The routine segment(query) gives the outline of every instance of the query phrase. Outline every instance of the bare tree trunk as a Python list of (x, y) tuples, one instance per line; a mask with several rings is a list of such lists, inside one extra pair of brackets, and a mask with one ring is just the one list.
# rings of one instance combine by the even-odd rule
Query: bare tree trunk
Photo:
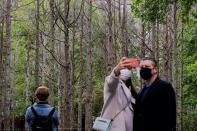
[[(29, 43), (30, 45), (29, 37), (29, 35), (26, 43), (27, 50), (26, 55), (27, 55), (26, 58), (26, 71), (25, 86), (25, 106), (28, 107), (29, 103), (29, 99), (30, 101), (29, 97), (30, 91), (29, 93), (30, 87), (30, 47)], [(26, 130), (28, 126), (26, 122), (25, 124), (25, 128)]]
[[(117, 16), (116, 9), (117, 8), (113, 7), (113, 39), (114, 43), (113, 41), (114, 45), (114, 49), (115, 49), (114, 53), (115, 59), (114, 59), (116, 63), (117, 59), (117, 55), (116, 54), (117, 50), (116, 50), (118, 47), (118, 41), (117, 43), (118, 35), (118, 29), (117, 25), (118, 27), (117, 20)], [(116, 0), (113, 0), (113, 5), (117, 5), (116, 2)]]
[(6, 3), (6, 14), (5, 18), (6, 22), (5, 21), (6, 25), (6, 58), (5, 62), (6, 60), (5, 73), (5, 81), (6, 85), (5, 90), (6, 88), (5, 100), (6, 104), (5, 105), (5, 111), (4, 109), (5, 114), (5, 118), (6, 120), (4, 122), (4, 129), (6, 130), (10, 130), (11, 125), (10, 120), (11, 117), (10, 116), (11, 100), (11, 70), (10, 72), (11, 68), (11, 14), (10, 16), (11, 9), (11, 0), (7, 0)]
[(46, 78), (45, 74), (46, 76), (46, 50), (44, 46), (46, 45), (46, 41), (45, 43), (46, 39), (45, 41), (45, 36), (41, 35), (41, 39), (40, 43), (41, 41), (43, 46), (42, 47), (42, 85), (45, 85)]
[(84, 61), (83, 54), (84, 56), (83, 49), (83, 45), (84, 29), (84, 0), (81, 1), (83, 2), (82, 5), (83, 3), (82, 8), (81, 19), (80, 24), (81, 28), (80, 37), (80, 79), (79, 83), (80, 87), (79, 85), (78, 98), (78, 131), (82, 131), (82, 96), (83, 90), (82, 90), (84, 87), (83, 88), (84, 84), (84, 78), (83, 80), (84, 74)]
[(155, 20), (152, 24), (152, 39), (151, 43), (152, 45), (152, 49), (151, 47), (152, 51), (151, 54), (153, 55), (151, 55), (154, 59), (156, 56), (155, 57), (156, 47), (156, 39), (155, 41), (156, 37), (156, 23)]
[[(2, 115), (3, 110), (3, 106), (4, 108), (3, 104), (4, 100), (3, 102), (4, 99), (3, 94), (3, 87), (4, 89), (3, 82), (3, 78), (4, 80), (3, 75), (4, 77), (3, 72), (3, 27), (4, 23), (3, 25), (4, 21), (3, 19), (4, 18), (0, 19), (0, 113), (1, 111), (0, 116), (0, 129), (2, 129), (1, 125), (3, 118), (3, 113)], [(1, 6), (3, 6), (2, 1), (1, 5), (2, 4)], [(2, 10), (1, 13), (3, 14)], [(3, 17), (2, 15), (1, 17)]]
[(127, 7), (126, 2), (128, 1), (124, 0), (123, 13), (122, 23), (121, 26), (122, 24), (121, 31), (122, 39), (121, 37), (122, 41), (121, 39), (122, 47), (122, 54), (121, 52), (122, 56), (124, 56), (128, 57), (128, 42), (127, 27), (127, 14), (126, 10), (127, 12)]
[(141, 42), (140, 55), (141, 58), (145, 57), (145, 48), (146, 50), (145, 45), (145, 26), (143, 22), (143, 21), (142, 19), (142, 22), (141, 26), (142, 24), (141, 31), (141, 39), (142, 37)]
[(172, 78), (173, 82), (172, 80), (173, 86), (176, 90), (177, 88), (177, 17), (176, 19), (177, 15), (176, 17), (177, 9), (177, 0), (173, 0), (173, 31), (172, 36), (173, 34), (172, 39), (173, 39), (172, 42), (172, 52), (173, 50), (172, 55)]
[[(76, 28), (75, 30), (76, 26), (75, 28), (76, 25), (74, 25), (72, 32), (73, 32), (72, 37), (72, 43), (70, 51), (70, 57), (71, 69), (71, 73), (70, 77), (71, 87), (70, 86), (71, 90), (71, 95), (72, 93), (71, 102), (71, 127), (72, 131), (75, 127), (73, 126), (75, 125), (74, 120), (74, 101), (73, 103), (74, 99), (73, 95), (74, 89), (74, 84), (75, 78), (74, 80), (75, 76), (75, 61), (74, 56), (75, 52), (74, 48), (75, 50), (76, 36)], [(74, 19), (76, 19), (75, 8), (75, 7), (74, 8), (73, 15)], [(75, 0), (74, 6), (77, 4), (76, 3), (76, 2)]]
[[(62, 128), (65, 126), (63, 125), (64, 119), (64, 111), (65, 107), (63, 107), (64, 100), (63, 93), (64, 93), (63, 91), (63, 87), (64, 83), (63, 80), (64, 68), (58, 64), (57, 66), (58, 70), (57, 87), (58, 85), (58, 110), (59, 116), (63, 116), (61, 117), (60, 118), (60, 128)], [(61, 50), (62, 46), (62, 43), (59, 43), (58, 46), (57, 50), (56, 48), (57, 52), (56, 50), (58, 56), (58, 60), (60, 60), (62, 56)], [(59, 36), (61, 36), (61, 32), (60, 31)], [(62, 131), (61, 129), (60, 131)]]
[(181, 87), (177, 86), (177, 77), (178, 79), (177, 74), (178, 76), (177, 70), (177, 66), (178, 68), (177, 63), (178, 62), (177, 59), (178, 55), (177, 50), (177, 23), (178, 25), (177, 20), (177, 0), (173, 0), (173, 10), (172, 8), (173, 14), (173, 37), (172, 52), (173, 50), (172, 59), (172, 82), (173, 86), (176, 90), (176, 94), (177, 106), (177, 131), (181, 131), (181, 120), (180, 122), (181, 114), (181, 95), (180, 88)]
[(4, 128), (2, 127), (2, 123), (4, 116), (3, 117), (4, 105), (4, 88), (5, 90), (4, 82), (5, 84), (4, 80), (4, 76), (3, 69), (4, 71), (3, 67), (4, 68), (3, 64), (4, 66), (3, 57), (3, 39), (4, 23), (4, 19), (2, 18), (0, 22), (0, 113), (1, 111), (0, 116), (0, 129)]
[(25, 92), (26, 100), (25, 98), (26, 103), (25, 101), (26, 105), (26, 108), (29, 104), (29, 96), (30, 82), (30, 53), (29, 40), (27, 40), (26, 45), (27, 43), (26, 47), (27, 45), (27, 50), (26, 65), (26, 83)]
[[(183, 128), (184, 124), (183, 119), (184, 115), (183, 117), (184, 113), (183, 108), (183, 95), (184, 97), (183, 92), (183, 71), (184, 67), (183, 54), (183, 43), (184, 45), (183, 41), (181, 44), (180, 53), (180, 59), (181, 57), (180, 66), (180, 93), (181, 97), (180, 95), (181, 101), (180, 100), (181, 110), (180, 115), (181, 113), (180, 118), (181, 116), (180, 121), (181, 122), (180, 125), (181, 123), (180, 130), (183, 131), (184, 127)], [(184, 33), (183, 35), (184, 29), (184, 24), (182, 24), (182, 32), (181, 30), (182, 41), (184, 39), (183, 37)]]
[[(16, 76), (15, 78), (17, 70), (16, 65), (18, 63), (19, 55), (19, 46), (18, 48), (19, 44), (19, 39), (17, 36), (17, 40), (15, 41), (17, 41), (15, 45), (15, 51), (13, 51), (13, 58), (11, 62), (12, 68), (12, 72), (14, 73), (10, 73), (11, 75), (11, 83), (10, 81), (11, 85), (11, 93), (10, 100), (11, 98), (10, 103), (11, 104), (10, 107), (10, 113), (12, 113), (11, 111), (14, 111), (16, 109), (16, 105), (15, 107), (16, 103), (15, 100), (12, 99), (14, 95), (15, 93), (16, 95), (16, 89), (15, 91), (16, 87)], [(10, 127), (11, 125), (11, 130), (14, 131), (14, 118), (15, 118), (14, 114), (10, 114), (10, 123), (11, 121), (10, 125), (11, 123)], [(25, 89), (24, 92), (25, 94)]]
[(163, 73), (162, 71), (163, 76), (162, 76), (164, 80), (168, 81), (169, 79), (169, 59), (170, 61), (169, 52), (169, 37), (168, 22), (168, 16), (166, 16), (166, 23), (164, 29), (165, 27), (165, 39), (163, 43)]
[(88, 78), (87, 83), (87, 94), (86, 107), (86, 111), (85, 126), (85, 130), (87, 131), (91, 131), (92, 129), (92, 109), (93, 103), (92, 92), (93, 88), (92, 90), (93, 74), (93, 46), (92, 29), (92, 0), (89, 0), (88, 3), (89, 3), (88, 18), (88, 39), (89, 39), (88, 43), (88, 47), (87, 62)]
[[(54, 0), (50, 0), (49, 2), (50, 10), (50, 37), (51, 35), (50, 44), (51, 50), (54, 54), (55, 52), (55, 43), (56, 45), (54, 38), (55, 40), (55, 2)], [(55, 69), (57, 66), (52, 56), (50, 58), (51, 63), (50, 61), (49, 65), (50, 73), (49, 75), (51, 79), (49, 81), (50, 84), (49, 87), (51, 94), (49, 98), (49, 100), (50, 104), (54, 105), (53, 104), (52, 96), (54, 95), (55, 79), (56, 78), (55, 75), (56, 74)]]
[(160, 53), (159, 55), (160, 51), (160, 50), (159, 46), (160, 48), (159, 44), (160, 46), (159, 39), (159, 23), (157, 20), (156, 25), (156, 41), (155, 45), (156, 43), (155, 50), (155, 58), (159, 65), (159, 61)]
[(70, 4), (70, 0), (64, 0), (64, 22), (65, 20), (64, 27), (64, 42), (66, 43), (64, 43), (65, 63), (66, 61), (65, 66), (65, 70), (64, 74), (65, 78), (65, 87), (63, 88), (65, 88), (64, 92), (65, 96), (64, 100), (65, 98), (65, 112), (63, 118), (64, 116), (64, 122), (63, 122), (65, 129), (70, 130), (71, 130), (71, 100), (72, 96), (71, 87), (70, 75), (71, 75), (70, 69), (71, 69), (70, 61), (69, 46), (70, 48), (69, 41), (69, 33), (68, 20), (69, 8)]
[(36, 12), (36, 41), (35, 56), (35, 75), (34, 73), (35, 81), (35, 87), (38, 87), (39, 85), (39, 38), (40, 34), (39, 27), (40, 13), (40, 0), (36, 0), (36, 9), (37, 7)]
[(108, 9), (108, 19), (107, 24), (108, 22), (107, 26), (108, 25), (107, 35), (106, 48), (107, 50), (106, 54), (107, 52), (107, 57), (106, 61), (107, 63), (106, 72), (109, 76), (109, 74), (112, 70), (115, 63), (115, 49), (113, 37), (113, 31), (112, 29), (113, 25), (112, 10), (112, 1), (110, 0), (107, 1)]

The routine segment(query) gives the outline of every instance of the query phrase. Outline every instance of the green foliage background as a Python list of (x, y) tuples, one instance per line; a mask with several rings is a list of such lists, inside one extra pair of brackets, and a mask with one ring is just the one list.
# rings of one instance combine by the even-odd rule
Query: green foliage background
[[(34, 93), (35, 85), (33, 76), (34, 64), (33, 62), (34, 60), (35, 24), (34, 14), (35, 10), (35, 3), (29, 0), (21, 0), (16, 7), (12, 12), (13, 21), (12, 24), (12, 66), (13, 64), (12, 73), (12, 87), (14, 90), (13, 100), (15, 100), (15, 106), (12, 111), (13, 115), (18, 116), (24, 115), (25, 111), (27, 107), (25, 104), (25, 94), (26, 68), (27, 51), (29, 51), (31, 64), (30, 62), (31, 77), (30, 80), (30, 92), (33, 92), (30, 95), (29, 106), (34, 97)], [(195, 128), (197, 128), (197, 10), (196, 6), (197, 4), (197, 0), (178, 0), (180, 7), (178, 17), (182, 22), (183, 26), (183, 32), (179, 31), (178, 33), (180, 37), (178, 37), (179, 45), (178, 49), (182, 47), (182, 52), (180, 52), (182, 55), (184, 80), (183, 83), (183, 101), (182, 105), (183, 107), (184, 131), (194, 131)], [(105, 65), (104, 60), (102, 43), (104, 42), (105, 34), (105, 27), (103, 14), (101, 13), (95, 8), (93, 15), (93, 24), (94, 50), (94, 60), (93, 89), (94, 107), (93, 117), (98, 116), (101, 110), (103, 102), (103, 87), (105, 76)], [(132, 16), (142, 19), (144, 23), (149, 23), (157, 21), (163, 23), (170, 0), (133, 0), (131, 8), (132, 10)], [(129, 56), (134, 56), (139, 55), (139, 48), (138, 43), (136, 39), (130, 31), (131, 30), (135, 31), (132, 25), (134, 22), (129, 20), (129, 36), (131, 39), (130, 48), (134, 48)], [(45, 3), (41, 15), (41, 20), (44, 25), (42, 25), (42, 30), (49, 30), (49, 17), (44, 17), (47, 13), (49, 7)], [(78, 78), (79, 74), (79, 39), (77, 39), (75, 49), (75, 61), (76, 69), (75, 78)], [(57, 91), (56, 89), (54, 99), (56, 105), (57, 103)], [(77, 93), (79, 85), (75, 84), (75, 90)], [(77, 97), (75, 94), (74, 101), (76, 105), (77, 101)], [(83, 103), (85, 103), (85, 94), (83, 94)], [(85, 36), (84, 44), (87, 41), (87, 36)], [(79, 38), (79, 32), (77, 32), (77, 38)], [(85, 45), (84, 51), (85, 53), (87, 47)], [(28, 4), (30, 3), (27, 7), (22, 5)], [(85, 67), (86, 67), (86, 60), (84, 63)], [(84, 54), (85, 59), (87, 54)], [(75, 106), (74, 105), (76, 111), (77, 106)], [(86, 78), (85, 76), (84, 80), (85, 82)], [(134, 84), (138, 84), (136, 81)], [(86, 68), (84, 69), (86, 72)]]

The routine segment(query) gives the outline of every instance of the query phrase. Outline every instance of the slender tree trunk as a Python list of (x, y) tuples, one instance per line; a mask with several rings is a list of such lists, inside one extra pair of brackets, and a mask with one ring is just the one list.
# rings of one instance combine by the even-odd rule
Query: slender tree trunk
[(127, 27), (127, 11), (126, 13), (127, 9), (127, 5), (126, 4), (127, 0), (124, 0), (123, 13), (122, 23), (121, 26), (122, 24), (121, 31), (122, 39), (121, 37), (122, 41), (121, 40), (122, 45), (122, 54), (121, 52), (122, 56), (124, 56), (128, 57), (128, 42)]
[(181, 120), (180, 122), (181, 114), (181, 99), (180, 88), (181, 87), (177, 86), (177, 74), (178, 76), (177, 70), (177, 66), (178, 68), (177, 63), (178, 62), (177, 59), (178, 56), (177, 51), (177, 0), (173, 0), (173, 10), (172, 8), (173, 14), (173, 34), (172, 32), (173, 37), (172, 52), (173, 50), (172, 59), (172, 82), (173, 86), (176, 90), (176, 94), (177, 106), (177, 130), (180, 131), (181, 131)]
[(26, 44), (27, 48), (27, 52), (25, 53), (27, 53), (26, 62), (27, 66), (26, 64), (26, 83), (25, 92), (26, 100), (25, 98), (26, 103), (25, 101), (26, 105), (26, 108), (29, 104), (29, 97), (30, 83), (30, 52), (29, 41), (27, 41), (27, 46)]
[[(29, 97), (30, 91), (29, 93), (30, 87), (30, 44), (29, 46), (30, 42), (28, 37), (26, 44), (27, 49), (26, 56), (26, 72), (25, 85), (26, 83), (25, 90), (25, 106), (28, 107), (29, 103), (29, 99), (30, 101)], [(25, 123), (25, 129), (29, 128), (28, 127), (27, 123)]]
[[(3, 59), (3, 33), (4, 25), (4, 21), (3, 18), (0, 22), (0, 112), (3, 112), (4, 111), (3, 106), (4, 108), (4, 94), (3, 96), (4, 92), (4, 88), (5, 88), (3, 80), (4, 80), (3, 69), (3, 64), (4, 66)], [(0, 113), (0, 130), (4, 127), (1, 127), (3, 118), (3, 113)]]
[[(54, 0), (50, 0), (49, 2), (50, 10), (50, 37), (51, 35), (50, 43), (50, 47), (52, 52), (55, 53), (56, 53), (55, 50), (55, 39), (54, 41), (55, 37), (55, 2)], [(55, 76), (56, 73), (55, 70), (57, 66), (57, 65), (54, 60), (52, 56), (51, 55), (50, 60), (51, 62), (49, 63), (50, 73), (49, 75), (51, 79), (49, 81), (50, 84), (49, 87), (51, 94), (49, 100), (49, 101), (53, 106), (53, 102), (52, 97), (54, 93), (55, 82), (54, 81), (56, 77)]]
[(155, 41), (156, 37), (156, 23), (155, 20), (152, 24), (152, 41), (151, 42), (152, 46), (152, 50), (151, 54), (153, 55), (151, 55), (154, 59), (156, 56), (155, 57), (156, 47), (156, 39)]
[(87, 85), (87, 93), (86, 110), (85, 127), (85, 129), (87, 131), (91, 131), (92, 129), (92, 109), (93, 103), (92, 92), (93, 88), (92, 90), (93, 74), (93, 46), (92, 29), (92, 0), (87, 1), (89, 2), (88, 21), (88, 40), (89, 38), (88, 44), (88, 48), (87, 52), (88, 50), (87, 59), (87, 69), (88, 74), (87, 78), (88, 76)]
[(41, 35), (41, 39), (40, 43), (41, 41), (43, 46), (42, 47), (42, 84), (44, 87), (45, 84), (46, 78), (45, 74), (46, 76), (46, 50), (44, 46), (46, 45), (45, 42), (46, 44), (45, 40), (46, 42), (45, 37), (46, 36)]
[(107, 52), (107, 60), (106, 58), (107, 65), (106, 72), (109, 76), (109, 74), (112, 70), (115, 63), (115, 49), (113, 37), (113, 31), (112, 29), (113, 25), (112, 10), (112, 0), (108, 0), (107, 2), (108, 8), (108, 22), (107, 20), (108, 26), (107, 35), (107, 39), (106, 43), (107, 42), (106, 46)]
[[(115, 62), (117, 61), (117, 55), (116, 54), (117, 50), (116, 50), (118, 47), (117, 36), (118, 38), (118, 32), (117, 25), (118, 27), (117, 20), (117, 16), (116, 9), (117, 8), (113, 7), (113, 32), (114, 36), (113, 34), (114, 47), (115, 51), (114, 50)], [(116, 2), (116, 0), (113, 0), (113, 5), (117, 5)]]
[(6, 3), (6, 14), (5, 18), (6, 22), (5, 21), (6, 25), (6, 59), (5, 63), (6, 61), (5, 72), (5, 81), (6, 85), (5, 90), (6, 88), (5, 100), (6, 104), (5, 105), (5, 111), (4, 109), (5, 116), (4, 127), (5, 130), (10, 130), (11, 125), (10, 120), (11, 117), (10, 116), (11, 99), (11, 70), (10, 72), (11, 68), (11, 14), (10, 16), (11, 8), (11, 0), (7, 0)]
[(80, 87), (79, 85), (78, 98), (78, 131), (82, 131), (82, 97), (83, 89), (82, 91), (84, 84), (84, 78), (83, 80), (84, 74), (84, 62), (83, 53), (84, 55), (83, 50), (83, 45), (84, 29), (84, 0), (81, 1), (83, 2), (82, 5), (83, 3), (82, 7), (81, 20), (80, 24), (81, 28), (80, 37), (80, 79), (79, 83)]
[(71, 87), (70, 74), (71, 76), (70, 68), (71, 70), (70, 60), (70, 56), (69, 51), (70, 47), (69, 42), (69, 34), (68, 19), (69, 9), (70, 1), (68, 0), (64, 0), (64, 22), (65, 20), (64, 27), (64, 43), (65, 41), (64, 45), (65, 61), (66, 62), (65, 65), (65, 70), (64, 74), (65, 78), (65, 88), (64, 86), (65, 90), (64, 89), (65, 97), (65, 102), (64, 106), (65, 105), (64, 122), (63, 121), (64, 125), (64, 126), (66, 130), (71, 130), (71, 100), (72, 96)]
[(35, 81), (35, 87), (38, 87), (39, 85), (39, 45), (40, 47), (39, 40), (40, 33), (39, 28), (40, 13), (40, 0), (36, 0), (36, 41), (35, 45), (36, 43), (35, 54), (35, 75), (34, 73)]
[[(181, 99), (181, 104), (180, 102), (181, 108), (181, 115), (179, 116), (181, 116), (180, 120), (181, 124), (181, 131), (183, 131), (184, 127), (184, 123), (183, 120), (184, 116), (182, 115), (184, 115), (183, 104), (183, 95), (184, 97), (183, 92), (183, 74), (184, 76), (183, 71), (184, 67), (183, 54), (183, 46), (184, 42), (181, 43), (180, 54), (181, 59), (180, 66), (180, 91), (181, 97), (180, 95)], [(183, 39), (184, 34), (184, 24), (182, 24), (182, 29), (181, 33), (182, 41), (184, 38)]]
[(160, 48), (159, 44), (160, 46), (159, 40), (159, 23), (157, 20), (156, 25), (156, 41), (155, 45), (156, 43), (155, 49), (156, 53), (155, 51), (155, 58), (159, 65), (159, 61), (160, 53), (159, 55), (160, 51), (160, 50), (159, 46)]
[[(13, 51), (13, 55), (12, 55), (13, 57), (11, 58), (13, 58), (11, 62), (12, 68), (12, 72), (14, 73), (10, 73), (11, 75), (11, 93), (10, 100), (11, 98), (10, 103), (11, 103), (10, 108), (10, 112), (16, 109), (16, 102), (17, 101), (13, 100), (14, 93), (15, 94), (17, 93), (15, 89), (16, 89), (16, 76), (15, 78), (17, 70), (16, 65), (18, 63), (19, 55), (19, 46), (18, 48), (19, 44), (19, 39), (17, 36), (16, 40), (17, 42), (15, 44), (15, 51)], [(11, 121), (10, 125), (11, 123), (10, 127), (11, 125), (11, 130), (14, 131), (15, 127), (14, 122), (15, 115), (14, 114), (10, 114), (10, 123)], [(25, 94), (25, 89), (24, 92)]]
[[(73, 33), (72, 39), (72, 43), (70, 51), (70, 55), (71, 71), (70, 79), (71, 85), (71, 95), (72, 93), (71, 102), (71, 128), (72, 130), (76, 127), (73, 126), (75, 125), (74, 120), (74, 94), (73, 96), (74, 92), (74, 84), (75, 78), (74, 80), (75, 76), (75, 61), (74, 56), (75, 52), (74, 48), (75, 50), (76, 36), (76, 30), (74, 26), (72, 31)], [(76, 19), (75, 10), (73, 12), (74, 19)]]
[(177, 17), (176, 19), (177, 15), (176, 17), (177, 9), (177, 0), (173, 0), (173, 28), (172, 39), (173, 37), (172, 44), (172, 52), (173, 50), (172, 55), (172, 79), (173, 81), (172, 80), (173, 86), (176, 90), (177, 88)]
[[(2, 59), (3, 55), (3, 26), (4, 20), (1, 20), (0, 23), (0, 66), (2, 66), (3, 62), (3, 57)], [(0, 69), (1, 69), (1, 68), (0, 67)]]
[(169, 52), (169, 35), (168, 24), (167, 20), (168, 22), (168, 16), (166, 16), (166, 23), (164, 29), (165, 27), (165, 39), (163, 43), (163, 73), (162, 71), (163, 76), (162, 76), (165, 81), (168, 81), (169, 79), (169, 59), (170, 61)]
[(145, 26), (143, 22), (143, 19), (142, 22), (141, 27), (142, 25), (141, 30), (141, 42), (140, 55), (141, 58), (145, 57), (145, 48), (146, 50), (145, 43)]
[[(63, 126), (64, 118), (64, 111), (65, 107), (63, 107), (64, 99), (63, 94), (64, 96), (63, 92), (64, 94), (63, 89), (64, 89), (63, 87), (64, 83), (63, 81), (64, 77), (63, 79), (64, 68), (58, 64), (57, 66), (58, 70), (57, 87), (58, 85), (58, 108), (59, 116), (63, 116), (61, 117), (60, 118), (60, 128), (61, 128), (65, 127)], [(58, 47), (56, 50), (58, 51), (56, 51), (58, 55), (58, 60), (60, 60), (62, 56), (61, 50), (62, 46), (62, 43), (60, 43), (59, 42)], [(61, 36), (61, 32), (60, 31), (59, 36)], [(62, 131), (61, 129), (60, 131)]]

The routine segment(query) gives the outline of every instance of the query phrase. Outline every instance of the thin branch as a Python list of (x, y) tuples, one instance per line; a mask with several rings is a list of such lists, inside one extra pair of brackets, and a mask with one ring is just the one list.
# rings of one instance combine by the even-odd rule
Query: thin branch
[(56, 4), (55, 3), (55, 8), (57, 11), (59, 17), (60, 15), (60, 19), (64, 26), (65, 22), (66, 23), (63, 16), (62, 15), (60, 11), (60, 8), (59, 10)]
[(63, 41), (55, 38), (51, 38), (53, 37), (49, 35), (44, 32), (45, 31), (40, 30), (41, 33), (45, 36), (46, 36), (51, 39), (54, 40), (61, 42), (65, 42)]
[(62, 61), (58, 60), (56, 56), (55, 56), (53, 51), (47, 48), (46, 45), (44, 45), (41, 41), (41, 43), (45, 49), (49, 52), (57, 63), (61, 66), (65, 68), (66, 67)]
[(57, 22), (57, 18), (55, 21), (55, 23), (62, 32), (64, 32), (65, 35), (66, 33), (66, 31), (62, 28), (60, 26)]
[(76, 20), (75, 18), (72, 22), (69, 23), (68, 27), (72, 27), (72, 25), (76, 23), (80, 16), (82, 11), (82, 9), (84, 5), (84, 0), (82, 0), (80, 8), (80, 11), (77, 17), (76, 16)]

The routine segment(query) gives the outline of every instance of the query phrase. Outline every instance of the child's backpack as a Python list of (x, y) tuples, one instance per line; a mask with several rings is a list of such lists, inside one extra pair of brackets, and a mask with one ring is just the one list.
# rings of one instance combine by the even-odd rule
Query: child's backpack
[(33, 107), (32, 105), (31, 109), (34, 115), (32, 126), (32, 131), (52, 131), (53, 129), (52, 124), (53, 126), (53, 116), (52, 118), (54, 111), (55, 113), (55, 108), (52, 109), (47, 116), (42, 116), (37, 114), (37, 113)]

